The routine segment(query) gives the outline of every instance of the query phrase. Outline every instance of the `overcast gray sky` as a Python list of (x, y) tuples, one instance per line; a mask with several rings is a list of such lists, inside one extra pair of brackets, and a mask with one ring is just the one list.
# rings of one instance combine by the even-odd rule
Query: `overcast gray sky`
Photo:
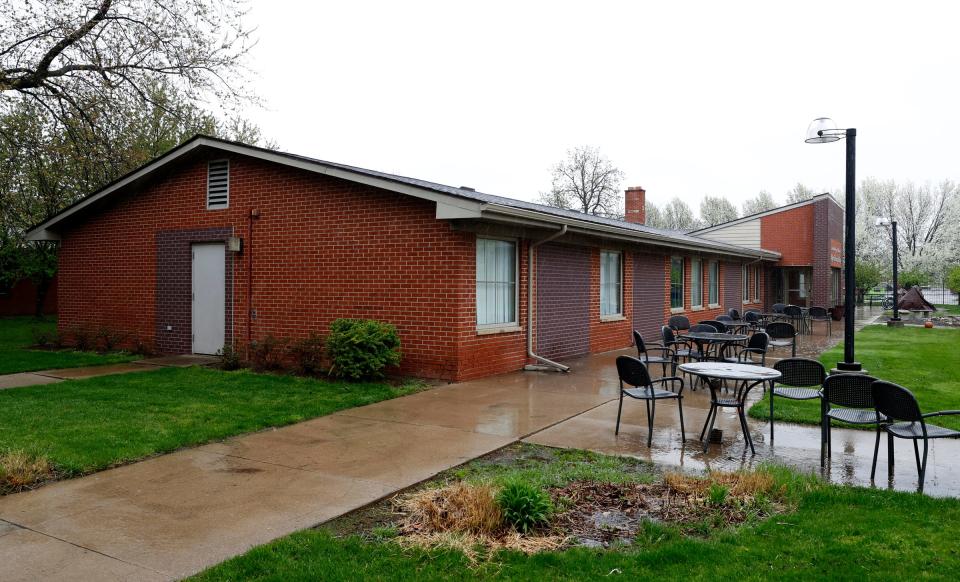
[(249, 21), (260, 40), (250, 59), (253, 89), (265, 99), (265, 109), (248, 113), (283, 150), (528, 200), (549, 187), (549, 168), (576, 145), (597, 145), (626, 175), (625, 185), (645, 186), (650, 200), (662, 204), (676, 194), (696, 207), (703, 194), (723, 195), (738, 203), (766, 188), (780, 201), (798, 180), (817, 191), (843, 187), (844, 144), (804, 145), (804, 131), (813, 117), (830, 116), (842, 127), (858, 127), (858, 175), (921, 182), (960, 178), (956, 142), (960, 132), (959, 3), (893, 2), (662, 2), (625, 3), (589, 2), (299, 2), (291, 0), (252, 0)]

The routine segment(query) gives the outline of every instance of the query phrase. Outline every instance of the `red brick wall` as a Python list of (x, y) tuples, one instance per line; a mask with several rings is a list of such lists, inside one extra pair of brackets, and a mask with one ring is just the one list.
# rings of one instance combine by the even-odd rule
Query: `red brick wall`
[(780, 266), (808, 266), (813, 264), (814, 218), (814, 204), (810, 204), (797, 208), (768, 215), (761, 218), (761, 245), (763, 249), (775, 251), (781, 254)]
[(590, 352), (591, 290), (592, 249), (588, 247), (548, 243), (536, 248), (537, 291), (536, 296), (536, 345), (538, 354), (549, 359), (561, 359), (584, 355)]
[[(591, 257), (590, 280), (590, 352), (597, 353), (628, 347), (632, 344), (633, 302), (626, 299), (633, 297), (633, 266), (632, 253), (621, 252), (622, 278), (622, 316), (600, 318), (600, 257), (601, 249), (594, 248)], [(616, 248), (604, 248), (603, 250), (620, 250)]]

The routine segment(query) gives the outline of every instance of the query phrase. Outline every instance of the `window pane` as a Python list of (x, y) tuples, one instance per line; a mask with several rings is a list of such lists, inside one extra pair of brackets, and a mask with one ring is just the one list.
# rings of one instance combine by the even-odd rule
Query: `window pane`
[(694, 306), (702, 306), (702, 261), (699, 259), (694, 259), (691, 263), (691, 304)]
[(710, 304), (719, 304), (719, 287), (718, 283), (719, 279), (719, 264), (715, 261), (710, 261), (709, 266), (708, 277), (709, 295), (708, 299)]
[(620, 264), (621, 258), (621, 253), (602, 251), (600, 258), (600, 315), (616, 315), (622, 313), (620, 291), (622, 277)]
[(682, 258), (676, 257), (671, 259), (671, 308), (682, 308), (684, 304), (683, 299), (684, 290), (683, 289), (683, 270), (684, 266)]
[(477, 303), (477, 324), (482, 325), (517, 323), (516, 310), (516, 246), (514, 242), (489, 239), (477, 239), (477, 267), (476, 271), (477, 283), (476, 299)]

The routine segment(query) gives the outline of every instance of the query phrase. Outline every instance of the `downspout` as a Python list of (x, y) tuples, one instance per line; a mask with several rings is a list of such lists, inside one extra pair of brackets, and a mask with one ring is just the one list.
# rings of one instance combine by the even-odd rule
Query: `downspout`
[(566, 234), (568, 226), (564, 223), (559, 231), (543, 239), (531, 243), (528, 248), (528, 278), (527, 301), (528, 312), (527, 331), (527, 356), (542, 363), (542, 365), (535, 364), (525, 366), (524, 369), (530, 371), (535, 371), (548, 369), (552, 368), (562, 372), (568, 372), (570, 368), (561, 364), (554, 362), (535, 353), (533, 347), (533, 310), (534, 250), (538, 246), (556, 239)]
[(249, 352), (252, 341), (252, 330), (253, 308), (252, 304), (253, 292), (253, 245), (254, 223), (255, 219), (259, 218), (260, 214), (259, 210), (254, 208), (249, 211), (248, 220), (248, 227), (247, 242), (245, 251), (247, 254), (247, 283), (246, 287), (247, 295), (247, 331), (247, 340), (245, 350), (246, 356), (249, 360), (250, 354)]

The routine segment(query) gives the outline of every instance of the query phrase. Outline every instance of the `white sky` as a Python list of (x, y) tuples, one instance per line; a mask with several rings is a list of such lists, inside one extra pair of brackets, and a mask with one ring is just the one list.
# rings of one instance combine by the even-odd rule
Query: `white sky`
[(624, 184), (644, 186), (649, 199), (661, 205), (677, 194), (696, 208), (703, 194), (724, 195), (737, 204), (766, 188), (780, 201), (798, 180), (818, 191), (843, 188), (844, 144), (804, 145), (804, 131), (813, 117), (830, 116), (842, 127), (858, 127), (858, 176), (924, 182), (960, 178), (955, 140), (960, 134), (960, 41), (960, 3), (890, 2), (639, 2), (635, 3), (581, 2), (299, 2), (291, 0), (253, 0), (248, 18), (259, 40), (250, 58), (252, 88), (265, 99), (265, 110), (247, 112), (283, 150), (527, 200), (549, 187), (549, 168), (576, 145), (596, 145), (627, 175)]

